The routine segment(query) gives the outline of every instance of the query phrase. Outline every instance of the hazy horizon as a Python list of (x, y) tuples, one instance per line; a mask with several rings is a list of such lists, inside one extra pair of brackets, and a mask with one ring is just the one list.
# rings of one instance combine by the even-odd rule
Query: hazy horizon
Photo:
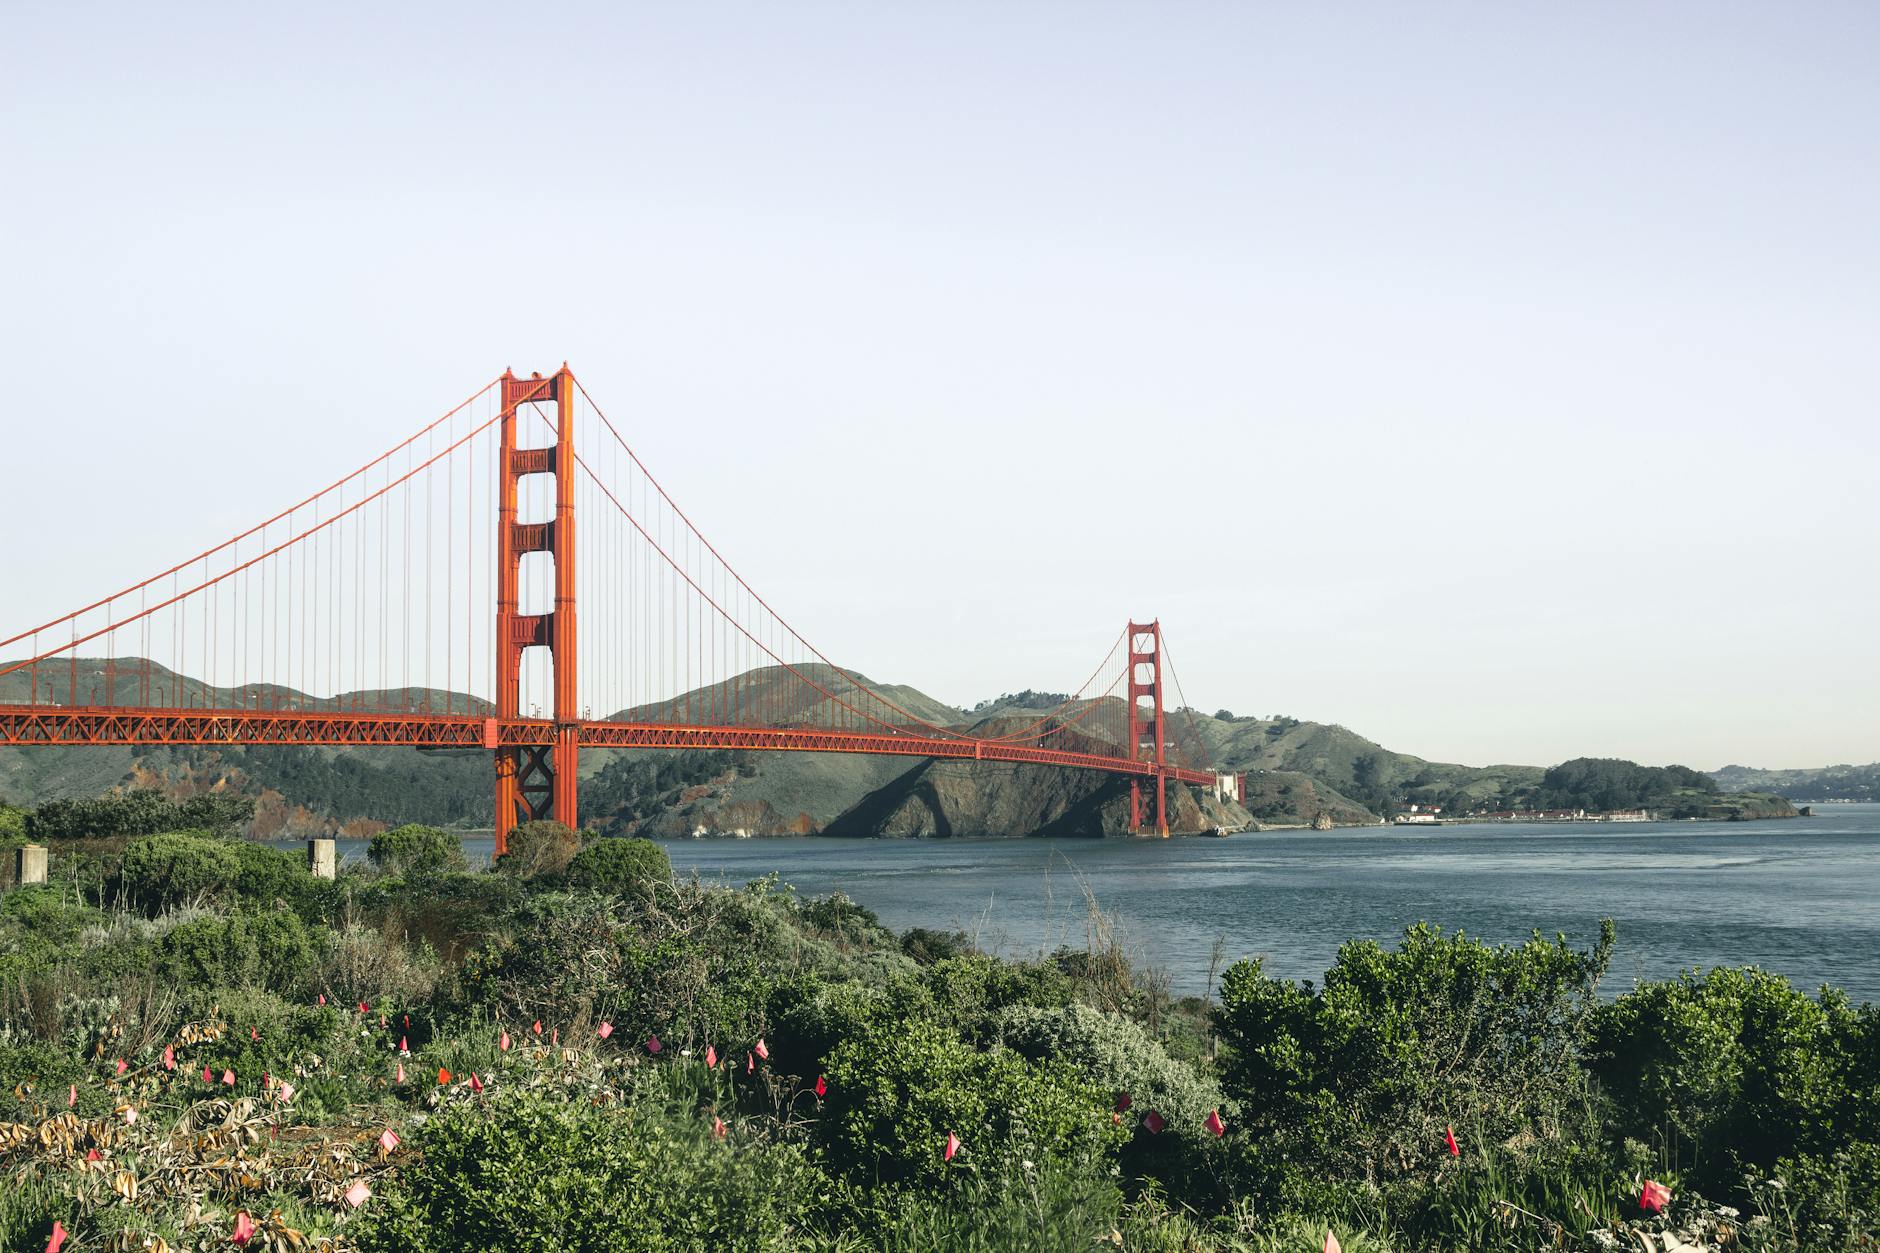
[(92, 600), (256, 521), (405, 436), (504, 368), (551, 370), (565, 358), (719, 550), (831, 659), (964, 707), (1007, 690), (1072, 688), (1130, 618), (1160, 617), (1191, 704), (1339, 723), (1391, 749), (1442, 762), (1548, 764), (1576, 756), (1789, 768), (1880, 761), (1871, 485), (1880, 477), (1880, 137), (1880, 9), (1827, 3), (1799, 7), (1586, 5), (1564, 10), (1150, 6), (559, 6), (519, 23), (489, 8), (14, 6), (5, 64), (0, 329), (13, 359), (2, 637)]

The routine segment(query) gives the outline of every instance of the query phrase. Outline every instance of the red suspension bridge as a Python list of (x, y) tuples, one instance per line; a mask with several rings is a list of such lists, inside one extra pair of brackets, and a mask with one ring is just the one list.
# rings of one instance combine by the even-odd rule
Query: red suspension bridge
[(835, 665), (774, 611), (690, 522), (565, 365), (550, 377), (504, 374), (391, 450), (253, 528), (114, 594), (0, 642), (1, 744), (20, 746), (249, 744), (479, 748), (493, 755), (496, 849), (518, 822), (552, 817), (578, 826), (576, 777), (582, 747), (862, 753), (1039, 764), (1127, 776), (1131, 830), (1167, 834), (1167, 783), (1213, 784), (1206, 748), (1181, 700), (1173, 714), (1164, 706), (1165, 680), (1180, 697), (1159, 622), (1129, 623), (1083, 686), (1039, 716), (962, 726)]

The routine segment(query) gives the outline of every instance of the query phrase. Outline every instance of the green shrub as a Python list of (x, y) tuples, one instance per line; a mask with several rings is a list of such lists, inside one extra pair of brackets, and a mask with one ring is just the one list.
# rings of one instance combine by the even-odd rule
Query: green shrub
[(422, 876), (462, 872), (467, 865), (460, 840), (456, 836), (437, 827), (409, 823), (374, 836), (366, 853), (372, 863), (388, 873), (409, 876)]
[(1620, 1132), (1658, 1145), (1703, 1185), (1720, 1191), (1735, 1187), (1747, 1173), (1768, 1173), (1778, 1158), (1801, 1154), (1828, 1155), (1850, 1143), (1880, 1138), (1873, 1114), (1879, 1077), (1859, 1064), (1871, 1040), (1872, 1013), (1862, 1020), (1836, 991), (1812, 999), (1780, 977), (1754, 968), (1721, 968), (1639, 987), (1597, 1013), (1587, 1062), (1612, 1099)]
[(1258, 960), (1238, 962), (1225, 973), (1216, 1022), (1228, 1050), (1222, 1065), (1223, 1088), (1240, 1104), (1253, 1141), (1269, 1137), (1279, 1152), (1250, 1156), (1244, 1166), (1261, 1175), (1283, 1160), (1289, 1169), (1323, 1169), (1352, 1178), (1393, 1178), (1425, 1172), (1444, 1155), (1444, 1127), (1453, 1125), (1459, 1137), (1496, 1142), (1545, 1132), (1586, 1101), (1578, 1052), (1614, 937), (1608, 922), (1595, 949), (1584, 952), (1536, 937), (1522, 945), (1492, 946), (1422, 925), (1409, 928), (1395, 952), (1367, 940), (1343, 944), (1322, 988), (1267, 977)]
[(28, 811), (8, 805), (0, 804), (0, 848), (22, 842), (26, 839)]
[(671, 879), (671, 864), (666, 852), (650, 840), (635, 838), (604, 838), (580, 850), (567, 865), (566, 880), (571, 886), (609, 890), (629, 889), (644, 883)]
[(581, 836), (562, 823), (550, 819), (520, 824), (508, 834), (506, 853), (495, 860), (495, 869), (525, 879), (561, 876), (582, 846)]
[(282, 909), (204, 918), (173, 927), (156, 942), (156, 966), (159, 972), (177, 983), (196, 986), (229, 985), (272, 989), (281, 993), (302, 991), (309, 971), (321, 955), (330, 934), (321, 929), (313, 932), (293, 913)]
[(1076, 991), (1070, 979), (1053, 962), (1022, 963), (979, 954), (968, 954), (937, 961), (922, 972), (922, 979), (930, 991), (938, 1013), (971, 1039), (987, 1039), (997, 1013), (1009, 1007), (1023, 1005), (1045, 1008), (1061, 1008), (1071, 1003)]
[(125, 848), (118, 871), (124, 890), (135, 903), (152, 914), (202, 898), (229, 893), (242, 874), (242, 863), (235, 843), (197, 832), (172, 832), (137, 838)]
[(493, 1253), (679, 1251), (712, 1248), (779, 1251), (801, 1247), (796, 1235), (823, 1188), (799, 1150), (734, 1131), (724, 1142), (711, 1137), (711, 1117), (648, 1098), (625, 1110), (551, 1099), (508, 1089), (475, 1106), (457, 1106), (430, 1119), (410, 1137), (411, 1156), (365, 1211), (353, 1235), (362, 1253), (425, 1253), (477, 1249)]
[[(1016, 1170), (1020, 1161), (1077, 1160), (1107, 1153), (1125, 1134), (1110, 1119), (1114, 1094), (1086, 1080), (1061, 1061), (1032, 1062), (1004, 1047), (980, 1051), (937, 1022), (914, 1020), (869, 1030), (836, 1046), (825, 1063), (830, 1094), (814, 1132), (829, 1164), (857, 1184), (884, 1183), (940, 1187), (962, 1172), (998, 1173)], [(964, 1147), (952, 1163), (943, 1161), (943, 1146), (949, 1133), (959, 1136)]]

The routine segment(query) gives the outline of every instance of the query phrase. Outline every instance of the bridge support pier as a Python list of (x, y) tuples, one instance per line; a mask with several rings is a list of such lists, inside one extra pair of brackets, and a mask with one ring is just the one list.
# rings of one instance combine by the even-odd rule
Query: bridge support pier
[[(579, 733), (576, 687), (576, 660), (573, 376), (565, 364), (554, 376), (518, 379), (507, 370), (501, 379), (500, 450), (498, 517), (495, 717), (486, 728), (485, 743), (495, 756), (495, 855), (506, 854), (508, 834), (518, 823), (553, 818), (573, 828), (579, 824), (576, 797)], [(501, 745), (499, 727), (521, 718), (520, 665), (525, 648), (548, 648), (554, 677), (553, 706), (554, 746)], [(554, 571), (554, 604), (548, 613), (525, 614), (520, 611), (520, 567), (523, 556), (536, 552), (550, 553)], [(522, 522), (517, 518), (520, 480), (529, 475), (553, 475), (556, 493), (555, 513), (550, 521)], [(517, 411), (520, 406), (550, 403), (556, 404), (556, 443), (545, 447), (519, 448), (517, 442)]]
[[(1166, 799), (1166, 721), (1162, 695), (1159, 618), (1148, 624), (1128, 623), (1128, 737), (1125, 747), (1133, 760), (1153, 762), (1154, 802), (1154, 833), (1162, 838), (1168, 838)], [(1140, 834), (1144, 821), (1143, 776), (1131, 778), (1130, 834)]]

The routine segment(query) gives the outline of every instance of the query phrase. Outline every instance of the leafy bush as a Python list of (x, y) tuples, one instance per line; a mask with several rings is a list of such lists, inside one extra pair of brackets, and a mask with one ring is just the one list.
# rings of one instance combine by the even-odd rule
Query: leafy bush
[(205, 918), (172, 928), (156, 942), (157, 970), (178, 984), (213, 987), (230, 985), (300, 992), (309, 972), (328, 940), (326, 931), (312, 931), (294, 914), (283, 909)]
[(611, 890), (633, 887), (644, 883), (671, 879), (670, 859), (662, 848), (648, 840), (635, 838), (605, 838), (579, 851), (567, 865), (566, 880), (572, 886)]
[(1267, 977), (1258, 960), (1238, 962), (1224, 974), (1217, 1025), (1229, 1051), (1222, 1065), (1223, 1087), (1240, 1103), (1255, 1137), (1271, 1136), (1282, 1152), (1245, 1163), (1260, 1174), (1276, 1159), (1331, 1170), (1353, 1179), (1396, 1177), (1426, 1171), (1444, 1152), (1444, 1127), (1454, 1125), (1457, 1135), (1496, 1142), (1557, 1128), (1564, 1112), (1585, 1102), (1578, 1051), (1612, 947), (1613, 929), (1607, 922), (1596, 947), (1586, 953), (1536, 936), (1524, 945), (1492, 946), (1420, 924), (1407, 930), (1399, 948), (1389, 953), (1370, 940), (1344, 944), (1321, 989)]
[(1618, 1126), (1624, 1134), (1656, 1143), (1706, 1187), (1733, 1189), (1747, 1173), (1767, 1173), (1779, 1158), (1800, 1154), (1828, 1155), (1852, 1142), (1880, 1140), (1880, 1121), (1874, 1118), (1880, 1074), (1862, 1063), (1872, 1047), (1874, 1016), (1857, 1016), (1839, 992), (1812, 999), (1780, 977), (1754, 968), (1716, 968), (1703, 976), (1691, 972), (1674, 981), (1645, 984), (1597, 1013), (1587, 1062), (1615, 1103)]
[(118, 867), (119, 882), (130, 899), (150, 914), (203, 898), (231, 902), (244, 898), (265, 904), (279, 900), (297, 904), (319, 890), (296, 855), (264, 845), (223, 838), (197, 831), (161, 833), (134, 840), (125, 849)]
[(462, 872), (467, 866), (460, 840), (456, 836), (437, 827), (409, 823), (374, 836), (366, 854), (372, 863), (391, 874), (417, 876)]
[(561, 875), (581, 848), (581, 836), (563, 824), (550, 819), (522, 824), (513, 829), (507, 837), (507, 852), (495, 861), (495, 866), (499, 871), (525, 879)]
[[(1059, 1061), (1033, 1062), (1006, 1048), (976, 1049), (939, 1023), (915, 1020), (866, 1031), (836, 1046), (825, 1063), (830, 1095), (814, 1131), (829, 1163), (855, 1183), (906, 1183), (939, 1188), (962, 1172), (1002, 1172), (1015, 1169), (1021, 1160), (1077, 1160), (1108, 1151), (1124, 1133), (1109, 1119), (1114, 1093), (1096, 1086)], [(952, 1163), (942, 1160), (947, 1134), (958, 1135), (964, 1147)]]
[(197, 829), (225, 835), (236, 835), (252, 821), (256, 805), (252, 799), (221, 794), (204, 794), (175, 803), (154, 790), (144, 789), (86, 799), (54, 800), (39, 807), (28, 820), (28, 835), (37, 840), (134, 836), (165, 831)]
[(677, 1251), (700, 1249), (785, 1250), (800, 1247), (796, 1234), (822, 1189), (800, 1150), (735, 1133), (726, 1142), (712, 1138), (710, 1118), (648, 1097), (627, 1110), (549, 1099), (521, 1091), (505, 1091), (476, 1106), (457, 1106), (429, 1120), (410, 1138), (415, 1154), (367, 1209), (354, 1236), (362, 1252), (426, 1253), (478, 1248), (493, 1253)]

